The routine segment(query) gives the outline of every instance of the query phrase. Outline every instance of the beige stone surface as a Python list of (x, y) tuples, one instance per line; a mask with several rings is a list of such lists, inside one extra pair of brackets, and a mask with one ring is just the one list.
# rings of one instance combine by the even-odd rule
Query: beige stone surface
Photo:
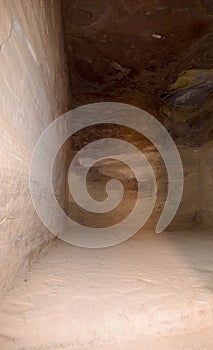
[[(211, 350), (212, 339), (211, 334), (204, 331), (213, 326), (213, 286), (212, 282), (213, 270), (213, 236), (211, 231), (194, 230), (190, 231), (179, 231), (157, 235), (150, 231), (146, 230), (127, 241), (117, 246), (105, 249), (94, 250), (74, 247), (61, 241), (57, 241), (47, 254), (40, 257), (33, 266), (26, 279), (18, 279), (16, 286), (5, 298), (1, 305), (0, 316), (0, 347), (5, 350), (43, 350), (74, 349), (79, 346), (90, 345), (92, 350), (102, 344), (113, 344), (110, 349), (117, 349), (116, 343), (131, 341), (138, 342), (142, 340), (146, 344), (150, 342), (150, 337), (179, 335), (184, 350), (198, 350), (197, 344), (193, 344), (193, 334), (188, 339), (189, 347), (185, 346), (182, 337), (187, 341), (187, 333), (201, 332), (198, 341), (202, 349)], [(173, 337), (172, 343), (174, 347), (169, 348), (169, 340), (162, 340), (162, 350), (164, 343), (166, 349), (179, 349)], [(202, 331), (207, 335), (207, 339), (202, 335)]]
[[(209, 327), (209, 329), (198, 332), (193, 332), (191, 333), (172, 336), (168, 336), (164, 337), (160, 336), (156, 337), (150, 337), (136, 341), (132, 341), (118, 344), (103, 345), (97, 346), (88, 346), (74, 349), (77, 350), (137, 350), (189, 350), (211, 350), (213, 346), (213, 329)], [(71, 348), (65, 347), (64, 350), (71, 350)], [(58, 349), (53, 350), (60, 350), (60, 348), (56, 348)]]
[[(61, 2), (57, 0), (45, 1), (0, 0), (0, 123), (0, 249), (0, 297), (5, 293), (19, 270), (28, 265), (39, 251), (46, 246), (53, 237), (45, 228), (37, 216), (33, 207), (29, 190), (29, 166), (32, 153), (35, 143), (44, 129), (49, 123), (68, 109), (69, 93), (64, 53), (62, 24), (61, 19)], [(58, 160), (57, 179), (58, 191), (61, 195), (61, 201), (65, 202), (64, 155)]]

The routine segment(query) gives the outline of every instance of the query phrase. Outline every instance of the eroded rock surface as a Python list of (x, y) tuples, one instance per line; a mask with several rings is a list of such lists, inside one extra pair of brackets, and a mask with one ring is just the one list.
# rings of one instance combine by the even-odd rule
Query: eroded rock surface
[[(157, 0), (150, 1), (128, 0), (93, 1), (85, 0), (65, 0), (64, 8), (65, 37), (69, 63), (73, 102), (73, 107), (93, 102), (112, 101), (128, 103), (142, 108), (158, 118), (165, 126), (177, 144), (183, 161), (185, 180), (185, 185), (182, 203), (174, 222), (176, 224), (189, 224), (202, 221), (203, 212), (207, 213), (205, 223), (210, 222), (213, 210), (213, 206), (209, 196), (211, 186), (212, 168), (203, 146), (211, 153), (212, 127), (213, 57), (213, 29), (212, 2), (207, 0), (183, 0), (179, 1)], [(148, 157), (151, 149), (154, 169), (156, 168), (159, 191), (162, 197), (157, 204), (153, 222), (156, 221), (166, 196), (166, 180), (164, 172), (164, 166), (159, 160), (159, 156), (154, 148), (144, 139), (139, 137), (133, 132), (117, 128), (110, 132), (102, 125), (102, 137), (110, 136), (127, 138), (129, 142), (134, 142)], [(83, 147), (84, 141), (93, 140), (95, 136), (100, 137), (101, 128), (93, 127), (87, 132), (76, 135), (72, 143), (75, 149)], [(204, 187), (201, 201), (201, 185), (204, 181), (208, 181)], [(206, 174), (203, 176), (203, 163), (204, 161)]]
[[(12, 1), (2, 0), (0, 7), (0, 104), (0, 123), (1, 127), (0, 156), (0, 285), (0, 296), (5, 293), (18, 272), (28, 265), (33, 259), (50, 241), (54, 237), (45, 228), (35, 212), (31, 198), (29, 187), (29, 167), (33, 149), (38, 138), (46, 126), (50, 124), (54, 119), (67, 110), (69, 102), (69, 91), (65, 66), (61, 13), (62, 9), (59, 1), (51, 1), (51, 5), (45, 1)], [(58, 164), (57, 174), (52, 181), (57, 182), (58, 193), (62, 204), (66, 202), (65, 193), (65, 168), (64, 164), (65, 154), (61, 154)]]
[(209, 11), (210, 3), (206, 1), (201, 2), (197, 0), (185, 1), (126, 1), (122, 0), (100, 1), (76, 0), (72, 1), (66, 0), (65, 5), (65, 26), (66, 40), (69, 56), (74, 100), (80, 104), (87, 99), (91, 101), (99, 101), (103, 99), (113, 99), (132, 102), (151, 112), (157, 111), (161, 100), (161, 94), (165, 92), (168, 86), (176, 80), (178, 74), (188, 69), (206, 69), (213, 68), (213, 53), (212, 49), (213, 31), (213, 23), (212, 16)]

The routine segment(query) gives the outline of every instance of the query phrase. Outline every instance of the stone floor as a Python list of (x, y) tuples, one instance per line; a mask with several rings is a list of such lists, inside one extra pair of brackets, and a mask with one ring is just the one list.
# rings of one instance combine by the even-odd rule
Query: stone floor
[(57, 240), (52, 247), (35, 262), (27, 276), (17, 281), (16, 285), (3, 300), (0, 312), (0, 349), (5, 350), (68, 350), (72, 349), (81, 350), (144, 350), (158, 349), (169, 350), (208, 350), (213, 349), (213, 233), (209, 231), (191, 231), (169, 232), (157, 235), (148, 230), (134, 236), (129, 240), (115, 247), (97, 250), (78, 248)]
[[(169, 336), (157, 336), (147, 337), (143, 340), (133, 341), (128, 341), (124, 343), (99, 346), (94, 346), (82, 347), (75, 350), (208, 350), (213, 349), (213, 329), (209, 327), (209, 329), (198, 332), (193, 333)], [(66, 348), (66, 350), (71, 350), (71, 348)], [(60, 350), (61, 348), (56, 349)]]

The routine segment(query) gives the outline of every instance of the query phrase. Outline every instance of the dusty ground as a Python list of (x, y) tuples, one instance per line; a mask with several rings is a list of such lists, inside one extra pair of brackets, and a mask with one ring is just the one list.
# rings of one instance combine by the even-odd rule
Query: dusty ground
[[(147, 231), (116, 247), (99, 250), (89, 250), (71, 246), (61, 241), (57, 241), (52, 248), (35, 263), (25, 280), (18, 280), (15, 288), (7, 295), (2, 304), (0, 314), (0, 349), (5, 350), (39, 350), (48, 349), (57, 350), (64, 349), (109, 350), (165, 349), (208, 350), (213, 348), (212, 314), (213, 306), (213, 236), (211, 232), (196, 231), (174, 232), (157, 235)], [(87, 343), (91, 347), (84, 347)]]
[[(169, 336), (165, 337), (164, 336), (152, 337), (146, 338), (145, 340), (131, 341), (125, 343), (115, 344), (111, 344), (107, 346), (100, 346), (82, 347), (75, 350), (157, 350), (155, 349), (164, 350), (209, 350), (213, 348), (213, 334), (212, 336), (213, 330), (208, 328), (207, 330), (203, 330), (199, 332), (182, 335)], [(70, 350), (72, 348), (66, 348), (66, 350)]]

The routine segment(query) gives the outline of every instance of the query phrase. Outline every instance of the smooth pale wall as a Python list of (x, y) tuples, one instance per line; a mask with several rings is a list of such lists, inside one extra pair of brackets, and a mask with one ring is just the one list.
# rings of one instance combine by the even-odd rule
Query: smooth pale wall
[[(32, 204), (29, 188), (29, 166), (33, 148), (42, 131), (53, 120), (69, 109), (70, 100), (63, 41), (63, 32), (61, 14), (61, 0), (1, 0), (0, 5), (0, 124), (1, 131), (0, 136), (0, 297), (8, 290), (19, 271), (24, 270), (35, 257), (54, 237), (45, 228), (39, 219)], [(61, 203), (65, 205), (66, 198), (65, 161), (66, 155), (64, 151), (59, 158), (55, 177), (57, 181), (57, 191), (61, 199)]]

